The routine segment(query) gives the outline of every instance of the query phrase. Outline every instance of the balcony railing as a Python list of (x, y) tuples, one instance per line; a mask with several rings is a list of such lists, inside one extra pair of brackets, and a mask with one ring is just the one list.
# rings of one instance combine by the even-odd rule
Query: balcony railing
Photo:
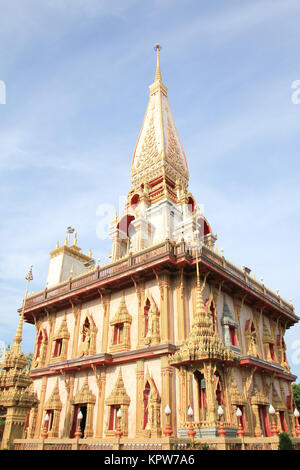
[[(166, 257), (173, 258), (174, 260), (185, 257), (191, 261), (195, 261), (196, 255), (195, 250), (190, 249), (184, 242), (176, 244), (167, 240), (164, 242), (130, 255), (126, 257), (106, 265), (84, 273), (76, 277), (67, 280), (57, 285), (34, 294), (27, 297), (25, 308), (27, 310), (44, 302), (61, 296), (96, 283), (107, 280), (126, 271), (143, 266), (147, 263), (158, 261)], [(214, 265), (232, 278), (246, 286), (256, 294), (262, 295), (276, 307), (283, 309), (297, 320), (294, 310), (293, 305), (286, 301), (246, 273), (206, 246), (202, 246), (198, 251), (198, 260), (206, 263)]]

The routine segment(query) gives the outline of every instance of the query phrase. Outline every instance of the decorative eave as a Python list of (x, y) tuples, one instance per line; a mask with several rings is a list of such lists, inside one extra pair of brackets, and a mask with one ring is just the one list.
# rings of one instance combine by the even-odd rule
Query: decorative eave
[(254, 368), (263, 372), (264, 373), (278, 377), (288, 381), (293, 382), (297, 379), (297, 376), (286, 371), (283, 367), (278, 364), (272, 363), (256, 357), (250, 356), (241, 356), (239, 364), (244, 367), (249, 368)]
[(125, 405), (129, 406), (130, 402), (130, 398), (126, 391), (122, 375), (121, 369), (120, 368), (117, 380), (113, 389), (111, 393), (104, 403), (107, 405)]
[(55, 385), (55, 386), (51, 394), (44, 407), (45, 410), (61, 410), (62, 408), (62, 404), (59, 393), (58, 378)]
[(95, 396), (89, 388), (88, 381), (88, 377), (86, 377), (82, 386), (81, 390), (77, 392), (73, 400), (70, 401), (75, 404), (81, 404), (85, 403), (89, 404), (95, 404), (96, 400)]
[(70, 334), (68, 329), (67, 324), (66, 314), (65, 314), (62, 321), (60, 326), (57, 332), (54, 334), (52, 339), (54, 340), (61, 339), (68, 339), (70, 338)]
[(112, 320), (110, 321), (110, 325), (112, 326), (118, 324), (127, 323), (131, 324), (132, 320), (132, 318), (128, 311), (124, 295), (123, 295), (116, 313)]

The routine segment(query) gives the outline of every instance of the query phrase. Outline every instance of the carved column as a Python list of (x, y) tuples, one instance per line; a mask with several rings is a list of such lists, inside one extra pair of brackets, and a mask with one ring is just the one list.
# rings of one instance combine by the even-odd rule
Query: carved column
[(78, 346), (79, 332), (80, 324), (81, 310), (81, 306), (80, 304), (76, 305), (72, 304), (72, 311), (74, 318), (75, 325), (74, 330), (73, 336), (72, 351), (72, 358), (74, 358), (78, 356)]
[(183, 427), (187, 419), (187, 410), (189, 401), (188, 394), (188, 384), (189, 384), (187, 371), (185, 367), (180, 367), (179, 372), (179, 427)]
[(93, 417), (94, 407), (94, 403), (88, 403), (87, 406), (86, 424), (85, 431), (85, 436), (83, 437), (88, 438), (93, 437)]
[(104, 413), (104, 401), (105, 397), (106, 375), (106, 370), (105, 368), (101, 368), (100, 372), (100, 376), (97, 377), (98, 395), (97, 417), (95, 438), (102, 438), (103, 436)]
[(143, 329), (144, 325), (144, 315), (145, 295), (145, 291), (144, 282), (142, 281), (137, 281), (135, 284), (136, 292), (138, 300), (138, 327), (137, 348), (141, 348), (145, 347), (144, 338), (144, 333)]
[(144, 378), (144, 361), (139, 359), (136, 363), (137, 368), (136, 371), (136, 437), (139, 437), (143, 435), (143, 400)]
[(254, 425), (254, 436), (257, 437), (261, 437), (262, 435), (262, 431), (260, 422), (259, 411), (259, 406), (256, 404), (252, 404), (252, 410)]
[(168, 343), (174, 343), (173, 314), (173, 310), (171, 301), (172, 297), (171, 298), (172, 293), (171, 286), (170, 274), (167, 272), (163, 272), (165, 273), (160, 274), (159, 285), (161, 297), (161, 306), (160, 310), (161, 314), (161, 343), (165, 344)]
[(55, 325), (56, 320), (56, 316), (54, 316), (54, 312), (53, 311), (51, 315), (47, 312), (48, 321), (50, 326), (49, 336), (48, 340), (48, 344), (46, 356), (45, 365), (48, 365), (50, 361), (51, 357), (52, 341)]
[(245, 352), (245, 346), (242, 340), (242, 336), (240, 322), (240, 316), (243, 305), (243, 302), (241, 302), (236, 299), (234, 299), (234, 311), (235, 319), (238, 324), (238, 326), (236, 329), (236, 331), (238, 339), (238, 343), (240, 346), (240, 350), (244, 352)]
[(263, 358), (263, 351), (262, 338), (260, 332), (259, 323), (261, 318), (261, 314), (259, 312), (255, 311), (253, 314), (253, 319), (255, 327), (256, 333), (256, 337), (258, 353), (260, 358)]
[(64, 428), (63, 433), (63, 437), (69, 437), (71, 426), (71, 398), (73, 397), (75, 378), (74, 374), (72, 374), (67, 381), (64, 376), (64, 381), (67, 393), (67, 398), (65, 408)]
[(207, 404), (206, 419), (208, 425), (215, 426), (217, 425), (217, 403), (214, 384), (214, 375), (216, 367), (213, 363), (208, 362), (203, 364), (204, 370), (203, 368), (206, 387), (206, 400)]
[(104, 313), (103, 314), (103, 324), (102, 343), (102, 352), (104, 353), (108, 351), (108, 342), (109, 324), (110, 304), (110, 292), (106, 292), (108, 293), (103, 294), (102, 301)]
[(28, 431), (27, 438), (33, 439), (35, 435), (36, 430), (37, 418), (38, 411), (38, 407), (36, 407), (31, 409), (29, 419), (29, 427)]
[(183, 271), (182, 269), (181, 272), (178, 276), (176, 282), (176, 292), (177, 314), (177, 335), (176, 344), (182, 344), (186, 337), (186, 294), (185, 283)]
[(243, 390), (246, 401), (247, 399), (247, 404), (245, 405), (246, 419), (250, 435), (254, 435), (254, 419), (250, 402), (250, 390), (253, 380), (255, 369), (251, 369), (253, 370), (249, 373), (248, 371), (242, 371), (242, 378)]
[(224, 398), (226, 410), (225, 417), (226, 415), (226, 421), (229, 422), (230, 426), (235, 426), (237, 422), (233, 421), (233, 417), (231, 411), (233, 408), (231, 401), (230, 386), (230, 379), (232, 371), (232, 368), (228, 368), (227, 370), (225, 369), (222, 375), (224, 386)]
[(36, 427), (35, 434), (35, 438), (40, 438), (41, 429), (42, 425), (42, 421), (44, 408), (45, 397), (47, 385), (47, 381), (48, 377), (47, 376), (43, 376), (42, 381), (40, 400), (38, 408), (37, 422)]
[(162, 389), (162, 395), (161, 399), (162, 407), (162, 429), (164, 430), (166, 426), (166, 416), (164, 412), (166, 405), (169, 405), (171, 409), (171, 426), (173, 431), (173, 435), (177, 436), (176, 435), (176, 416), (175, 395), (174, 390), (175, 392), (175, 380), (174, 371), (173, 367), (169, 366), (168, 360), (168, 356), (161, 356), (161, 367)]

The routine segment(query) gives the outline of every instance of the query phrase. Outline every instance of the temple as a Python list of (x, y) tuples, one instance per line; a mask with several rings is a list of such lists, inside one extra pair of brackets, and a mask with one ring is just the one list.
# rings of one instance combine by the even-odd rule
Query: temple
[[(217, 251), (216, 243), (217, 237), (189, 188), (189, 172), (186, 158), (169, 104), (167, 86), (163, 83), (160, 65), (160, 46), (156, 44), (157, 62), (154, 82), (150, 87), (149, 101), (131, 163), (131, 183), (124, 210), (110, 225), (109, 234), (112, 240), (111, 261), (105, 265), (97, 264), (90, 253), (86, 256), (78, 246), (77, 232), (72, 240), (69, 234), (61, 247), (58, 243), (51, 253), (45, 290), (25, 297), (20, 321), (31, 323), (37, 329), (30, 375), (22, 383), (29, 397), (23, 410), (24, 431), (22, 435), (9, 431), (6, 440), (14, 449), (57, 448), (135, 449), (140, 448), (160, 449), (181, 448), (191, 441), (217, 447), (220, 441), (224, 448), (244, 448), (263, 444), (267, 450), (280, 431), (286, 431), (300, 446), (299, 431), (291, 385), (296, 378), (291, 372), (287, 359), (284, 337), (286, 330), (299, 321), (293, 306), (253, 277), (249, 269), (237, 267)], [(0, 378), (0, 390), (9, 390), (8, 376), (12, 352), (4, 360), (4, 377)], [(17, 367), (24, 368), (23, 355)], [(8, 406), (4, 398), (1, 405)]]

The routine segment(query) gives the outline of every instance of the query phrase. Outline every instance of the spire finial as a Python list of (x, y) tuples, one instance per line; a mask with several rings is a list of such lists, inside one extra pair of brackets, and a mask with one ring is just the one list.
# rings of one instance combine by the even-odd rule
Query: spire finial
[(162, 48), (160, 44), (158, 43), (156, 43), (154, 47), (154, 49), (157, 53), (157, 64), (155, 77), (155, 81), (161, 81), (162, 79), (160, 68), (159, 56), (159, 52)]
[(25, 296), (23, 301), (22, 310), (19, 321), (16, 333), (14, 340), (14, 345), (12, 346), (12, 350), (20, 351), (19, 350), (19, 346), (22, 341), (22, 335), (23, 325), (24, 315), (25, 305), (27, 297), (29, 284), (32, 279), (33, 281), (32, 268), (32, 264), (28, 273), (25, 278), (27, 281)]

